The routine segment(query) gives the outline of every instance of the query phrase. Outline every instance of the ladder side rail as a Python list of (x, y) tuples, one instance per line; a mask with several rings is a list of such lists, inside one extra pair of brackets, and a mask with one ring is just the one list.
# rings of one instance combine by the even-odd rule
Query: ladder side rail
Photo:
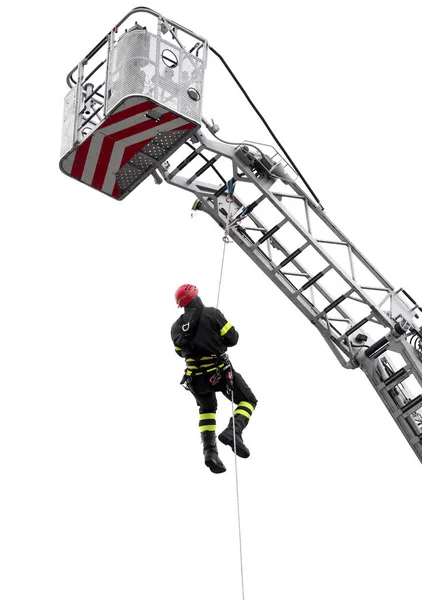
[[(213, 148), (211, 151), (217, 156), (224, 156), (232, 162), (232, 171), (236, 174), (240, 169), (249, 182), (253, 184), (260, 189), (261, 193), (260, 197), (271, 198), (268, 189), (272, 182), (256, 178), (255, 175), (250, 173), (243, 163), (237, 161), (232, 147), (222, 143), (223, 148)], [(371, 321), (390, 328), (394, 327), (395, 323), (385, 312), (380, 310), (378, 306), (361, 288), (356, 282), (349, 277), (345, 278), (351, 289), (359, 295), (363, 303), (369, 307), (370, 313), (366, 321)], [(200, 190), (206, 189), (206, 194), (202, 193), (202, 199), (207, 198), (214, 189), (214, 196), (217, 192), (217, 187), (201, 184), (197, 179), (195, 186), (189, 186), (192, 182), (192, 178), (185, 180), (179, 177), (178, 184), (179, 186), (192, 192), (199, 197)], [(266, 255), (262, 247), (258, 254), (254, 251), (259, 247), (259, 241), (252, 245), (254, 254), (258, 255), (260, 266), (264, 265), (272, 270), (277, 277), (271, 277), (278, 283), (282, 273), (277, 276), (271, 257)], [(286, 254), (286, 251), (278, 241), (274, 234), (269, 237), (271, 243)], [(222, 226), (226, 225), (223, 217), (218, 216), (218, 202), (210, 205), (212, 205), (217, 216), (216, 220)], [(284, 215), (288, 218), (289, 222), (296, 220), (284, 210), (280, 208), (279, 201), (272, 204)], [(292, 292), (297, 294), (297, 290), (293, 291), (290, 281), (286, 284), (283, 291), (287, 291), (289, 296), (293, 301)], [(196, 135), (201, 141), (201, 149), (207, 148), (207, 140), (204, 136)], [(322, 252), (323, 258), (329, 265), (331, 262), (331, 258), (328, 253)], [(251, 250), (251, 242), (248, 243), (243, 235), (239, 239)], [(311, 243), (313, 238), (306, 229), (304, 238)], [(305, 310), (306, 317), (312, 315), (312, 311)], [(256, 220), (254, 222), (262, 228), (263, 224)], [(235, 206), (237, 210), (245, 205), (239, 204)], [(319, 319), (327, 316), (319, 313)], [(305, 230), (301, 224), (300, 234)], [(322, 332), (326, 333), (326, 328), (324, 324)], [(171, 178), (164, 176), (171, 183)], [(253, 217), (253, 213), (249, 213), (249, 217)], [(381, 285), (388, 282), (382, 280)], [(234, 227), (231, 232), (236, 231), (236, 227)], [(309, 300), (306, 300), (306, 304), (309, 305)], [(390, 293), (392, 291), (382, 288)], [(300, 272), (306, 272), (304, 268)], [(338, 271), (342, 272), (340, 266)], [(359, 300), (356, 297), (351, 299)], [(349, 336), (340, 336), (344, 338)], [(264, 186), (265, 182), (268, 186)], [(314, 284), (316, 288), (317, 282)], [(328, 298), (332, 299), (328, 296), (324, 296)], [(355, 333), (356, 329), (352, 331)]]
[[(386, 345), (380, 344), (379, 352), (366, 356), (364, 347), (352, 348), (351, 333), (365, 332), (361, 322), (350, 328), (351, 332), (336, 339), (327, 318), (316, 320), (317, 309), (306, 297), (299, 294), (291, 282), (283, 278), (271, 256), (265, 252), (265, 244), (254, 242), (247, 232), (235, 224), (227, 231), (230, 237), (300, 310), (317, 328), (343, 367), (361, 369), (369, 380), (419, 460), (422, 462), (422, 395), (414, 396), (406, 385), (406, 379), (413, 374), (422, 391), (422, 364), (416, 350), (406, 339), (411, 333), (396, 338), (392, 335), (397, 322), (374, 303), (350, 275), (346, 276), (350, 289), (357, 292), (361, 302), (368, 307), (370, 313), (364, 321), (374, 323), (391, 330)], [(201, 201), (202, 209), (225, 230), (228, 212), (225, 203), (224, 187), (214, 185), (196, 178), (186, 178), (181, 175), (183, 167), (170, 177), (167, 169), (163, 167), (161, 171), (164, 179), (171, 184), (191, 192)], [(259, 191), (259, 202), (269, 200), (290, 223), (296, 219), (286, 210), (280, 210), (280, 200), (272, 196), (270, 188), (272, 182), (256, 177), (234, 154), (234, 148), (212, 146), (208, 147), (206, 139), (197, 132), (196, 137), (201, 140), (201, 148), (216, 156), (223, 157), (231, 161), (231, 170), (235, 178), (240, 179), (239, 172), (243, 174), (242, 181), (253, 183)], [(263, 233), (262, 237), (285, 255), (289, 253), (276, 236), (278, 229), (273, 232), (252, 212), (246, 216), (256, 228)], [(400, 355), (405, 366), (397, 370), (386, 354), (395, 352)], [(380, 275), (381, 291), (392, 297), (394, 292), (390, 284)], [(244, 209), (246, 205), (234, 194), (234, 214)], [(307, 242), (312, 238), (304, 223), (297, 228)], [(309, 272), (294, 258), (298, 271), (309, 276)], [(373, 341), (369, 337), (365, 347), (372, 345)], [(348, 244), (347, 238), (340, 237), (339, 241)], [(368, 269), (376, 278), (378, 271)], [(355, 322), (349, 317), (349, 323)], [(320, 284), (316, 280), (315, 287)]]
[(268, 199), (275, 208), (288, 219), (291, 224), (310, 244), (317, 252), (358, 295), (376, 315), (377, 317), (384, 326), (390, 328), (394, 327), (394, 321), (381, 309), (377, 305), (374, 301), (358, 283), (353, 280), (351, 276), (342, 269), (330, 255), (315, 239), (308, 231), (306, 227), (301, 223), (283, 207), (278, 199), (271, 191), (273, 181), (262, 178), (258, 179), (249, 168), (245, 165), (236, 157), (234, 147), (220, 142), (216, 142), (207, 138), (199, 131), (198, 136), (207, 149), (231, 159), (245, 174)]
[[(251, 251), (252, 241), (248, 242), (244, 234), (234, 228), (229, 231), (230, 236), (237, 244), (297, 307), (319, 331), (344, 368), (354, 368), (358, 366), (350, 362), (355, 353), (347, 344), (336, 344), (333, 338), (332, 326), (325, 321), (319, 321), (315, 320), (318, 311), (305, 296), (297, 295), (297, 288), (287, 279), (283, 277), (281, 273), (277, 273), (277, 266), (265, 253), (263, 249), (258, 247)], [(163, 177), (170, 184), (193, 193), (203, 202), (204, 209), (223, 229), (226, 223), (224, 216), (221, 214), (217, 199), (209, 195), (213, 188), (216, 193), (218, 188), (209, 183), (205, 186), (189, 183), (189, 179), (179, 176), (174, 176), (169, 180), (166, 171), (162, 170)], [(330, 303), (334, 300), (323, 286), (316, 282), (315, 287), (326, 299)], [(336, 309), (351, 326), (355, 323), (354, 319), (340, 306)], [(296, 258), (290, 262), (303, 274), (307, 274), (306, 270)], [(273, 244), (287, 256), (288, 251), (275, 239)], [(261, 221), (253, 215), (253, 221), (260, 228), (267, 230)], [(344, 354), (348, 357), (349, 361), (345, 361)], [(205, 187), (207, 191), (200, 191)]]
[(421, 387), (422, 389), (422, 364), (414, 347), (409, 343), (407, 339), (399, 338), (393, 342), (391, 349), (400, 353), (403, 358), (408, 366), (412, 368), (413, 374)]
[[(240, 238), (242, 249), (247, 252), (264, 254), (266, 258), (271, 264), (273, 274), (277, 273), (279, 267), (272, 260), (270, 256), (266, 255), (262, 248), (258, 247), (252, 249), (251, 246), (255, 246), (254, 240), (247, 240), (244, 230), (238, 230), (232, 229), (242, 234)], [(221, 209), (213, 197), (208, 196), (209, 192), (213, 193), (213, 189), (209, 186), (198, 186), (201, 191), (206, 188), (207, 194), (201, 199), (206, 201), (211, 209), (210, 214), (222, 228), (225, 224), (224, 220), (220, 215)], [(310, 279), (311, 276), (305, 267), (300, 262), (297, 258), (288, 261), (298, 270), (298, 272)], [(308, 305), (311, 311), (305, 314), (315, 325), (314, 319), (319, 312), (314, 305), (312, 305), (308, 299), (302, 296)], [(282, 252), (287, 259), (290, 253), (276, 238), (271, 238), (271, 245)], [(268, 231), (268, 229), (252, 212), (248, 214), (248, 219), (252, 220), (256, 227), (264, 231)], [(315, 287), (328, 302), (332, 303), (333, 299), (321, 284), (316, 282)], [(352, 317), (340, 306), (336, 307), (340, 315), (352, 325), (354, 322)], [(237, 203), (237, 197), (235, 197), (236, 209), (245, 208), (245, 205)], [(231, 229), (228, 234), (237, 242), (238, 241), (232, 234)], [(186, 188), (184, 184), (180, 181), (180, 187)], [(198, 195), (198, 190), (190, 190), (192, 191)], [(264, 194), (259, 198), (264, 199)], [(290, 299), (294, 300), (294, 297)]]
[[(380, 359), (365, 359), (363, 352), (359, 365), (348, 363), (328, 336), (326, 331), (322, 331), (323, 337), (342, 365), (349, 368), (360, 367), (368, 378), (381, 399), (417, 456), (422, 462), (422, 427), (420, 433), (412, 415), (404, 415), (406, 404), (412, 400), (412, 395), (403, 382), (396, 384), (404, 388), (406, 393), (400, 404), (396, 403), (391, 394), (395, 386), (390, 389), (384, 389), (383, 379), (387, 379), (387, 374), (383, 378), (377, 373), (381, 364)], [(204, 203), (204, 210), (223, 228), (225, 224), (225, 220), (219, 209), (218, 199), (209, 195), (213, 187), (210, 183), (205, 186), (192, 183), (188, 184), (188, 179), (179, 176), (173, 178), (169, 183), (192, 192)], [(389, 350), (397, 351), (405, 359), (409, 372), (415, 375), (422, 388), (422, 367), (417, 359), (417, 354), (413, 347), (405, 340), (401, 338), (389, 346)], [(244, 242), (240, 233), (233, 230), (231, 237), (270, 278), (289, 298), (289, 291), (282, 287), (279, 281), (270, 276), (269, 270), (264, 265), (269, 259), (264, 255), (264, 264), (261, 251), (258, 247), (255, 252), (251, 252), (249, 248)], [(309, 318), (309, 306), (301, 304), (295, 296), (292, 300), (299, 309)], [(261, 228), (262, 223), (255, 218), (256, 225)], [(242, 206), (239, 201), (235, 200), (236, 208)], [(394, 368), (390, 362), (390, 368), (393, 372)], [(207, 189), (201, 191), (201, 187)], [(218, 190), (216, 185), (213, 189)]]
[[(245, 251), (252, 259), (277, 285), (309, 319), (313, 318), (316, 314), (316, 310), (306, 298), (292, 295), (296, 290), (289, 281), (289, 286), (285, 285), (278, 279), (271, 275), (271, 272), (276, 266), (261, 248), (256, 248), (255, 251), (250, 251), (250, 245), (254, 245), (252, 241), (248, 244), (243, 234), (239, 231), (233, 229), (229, 231), (229, 235), (235, 243)], [(189, 179), (177, 175), (168, 180), (166, 172), (162, 169), (163, 178), (170, 184), (193, 193), (197, 198), (203, 202), (203, 211), (208, 214), (224, 229), (226, 222), (225, 218), (220, 212), (216, 199), (210, 196), (210, 192), (213, 188), (212, 184), (207, 184), (207, 191), (201, 191), (197, 183), (189, 183)], [(264, 229), (263, 225), (258, 219), (254, 218), (254, 221), (257, 226)], [(306, 273), (306, 270), (300, 265), (301, 272)], [(217, 186), (214, 186), (215, 191), (218, 191)], [(265, 263), (269, 264), (265, 268)]]
[(321, 219), (328, 228), (332, 231), (335, 236), (349, 247), (350, 247), (354, 255), (379, 281), (387, 289), (392, 291), (395, 289), (392, 285), (376, 268), (357, 248), (351, 241), (331, 220), (326, 213), (313, 203), (309, 201), (309, 206), (316, 216)]
[[(383, 379), (380, 374), (381, 370), (381, 363), (380, 358), (373, 360), (368, 359), (362, 362), (360, 366), (363, 371), (404, 436), (420, 461), (422, 462), (422, 425), (418, 425), (411, 415), (406, 414), (405, 403), (401, 407), (394, 398), (394, 387), (390, 389), (384, 385)], [(411, 397), (410, 392), (406, 392), (409, 394), (409, 400)], [(411, 374), (416, 374), (413, 370)], [(402, 386), (404, 384), (397, 384)]]
[[(324, 212), (323, 212), (310, 201), (309, 206), (316, 216), (321, 219), (324, 223), (342, 243), (346, 244), (352, 255), (352, 260), (357, 259), (379, 282), (388, 295), (390, 302), (390, 309), (388, 312), (392, 313), (394, 305), (396, 303), (396, 314), (400, 310), (403, 316), (411, 323), (415, 315), (412, 315), (419, 307), (415, 301), (402, 289), (396, 290), (394, 287), (376, 268), (339, 229)], [(402, 292), (414, 305), (411, 309), (398, 294)], [(385, 300), (382, 303), (378, 302), (377, 305), (380, 309)], [(369, 287), (363, 286), (363, 289), (370, 289)], [(398, 315), (392, 314), (393, 318)]]

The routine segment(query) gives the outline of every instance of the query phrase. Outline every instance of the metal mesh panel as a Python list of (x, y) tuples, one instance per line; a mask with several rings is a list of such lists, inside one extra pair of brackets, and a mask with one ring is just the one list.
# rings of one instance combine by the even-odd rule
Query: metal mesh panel
[(111, 51), (108, 74), (107, 107), (107, 112), (111, 111), (124, 97), (135, 94), (148, 97), (156, 101), (170, 110), (200, 124), (204, 67), (203, 61), (172, 44), (141, 28), (137, 27), (122, 36)]
[(187, 136), (187, 131), (176, 131), (172, 132), (159, 133), (140, 151), (125, 164), (116, 174), (116, 178), (120, 191), (124, 192), (133, 184), (137, 181), (141, 181), (148, 174), (157, 167), (158, 164), (181, 143), (182, 139)]
[(77, 89), (76, 86), (70, 90), (66, 96), (64, 101), (63, 122), (62, 130), (61, 157), (62, 157), (72, 148), (73, 144), (74, 129), (76, 110), (76, 97)]
[(186, 131), (176, 131), (174, 132), (158, 133), (155, 138), (144, 147), (142, 151), (145, 154), (153, 158), (159, 162), (162, 157), (166, 155), (177, 143), (182, 137), (186, 136)]
[[(202, 101), (202, 92), (204, 73), (203, 61), (164, 40), (159, 38), (158, 40), (157, 77), (155, 91), (155, 98), (159, 103), (184, 116), (192, 120), (200, 122)], [(199, 99), (198, 101), (191, 99), (187, 92), (191, 89), (198, 93)], [(173, 67), (168, 66), (172, 54), (177, 58), (177, 66)]]
[(126, 191), (135, 181), (142, 178), (146, 171), (156, 165), (155, 161), (151, 158), (139, 152), (123, 167), (116, 173), (116, 178), (119, 188), (122, 192)]

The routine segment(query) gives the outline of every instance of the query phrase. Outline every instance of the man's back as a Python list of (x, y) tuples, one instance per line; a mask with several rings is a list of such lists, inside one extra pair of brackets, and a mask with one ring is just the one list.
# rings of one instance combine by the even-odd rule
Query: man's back
[(212, 307), (205, 307), (199, 297), (194, 299), (185, 307), (185, 313), (179, 317), (172, 327), (171, 336), (177, 352), (180, 356), (185, 357), (200, 358), (204, 356), (209, 356), (213, 355), (220, 356), (226, 352), (228, 347), (233, 346), (237, 343), (239, 336), (234, 327), (229, 323), (219, 309)]

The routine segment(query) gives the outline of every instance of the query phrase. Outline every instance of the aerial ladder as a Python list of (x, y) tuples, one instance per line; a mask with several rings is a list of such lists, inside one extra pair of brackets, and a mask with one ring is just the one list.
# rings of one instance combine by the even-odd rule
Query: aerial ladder
[(148, 8), (140, 7), (132, 10), (80, 61), (66, 78), (71, 91), (65, 96), (60, 167), (65, 174), (117, 200), (122, 200), (150, 175), (158, 185), (164, 182), (191, 192), (195, 197), (192, 210), (207, 213), (224, 231), (224, 242), (234, 241), (266, 275), (293, 303), (319, 332), (343, 367), (363, 371), (418, 458), (422, 463), (422, 327), (418, 322), (422, 308), (403, 288), (396, 289), (369, 261), (330, 219), (320, 201), (259, 112), (277, 147), (250, 141), (231, 143), (219, 139), (217, 124), (204, 118), (201, 111), (205, 70), (210, 49), (220, 59), (241, 87), (225, 61), (201, 36)]

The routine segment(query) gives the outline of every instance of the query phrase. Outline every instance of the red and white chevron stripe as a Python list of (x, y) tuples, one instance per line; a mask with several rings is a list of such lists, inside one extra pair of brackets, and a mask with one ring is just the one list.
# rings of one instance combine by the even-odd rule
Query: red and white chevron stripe
[[(68, 155), (61, 162), (62, 169), (70, 176), (116, 199), (120, 198), (122, 193), (116, 180), (116, 173), (126, 164), (159, 133), (182, 131), (190, 132), (199, 126), (170, 111), (165, 112), (157, 122), (147, 116), (146, 113), (157, 106), (154, 102), (141, 97), (130, 97), (121, 105), (88, 137)], [(174, 150), (180, 146), (181, 141), (175, 146)]]

